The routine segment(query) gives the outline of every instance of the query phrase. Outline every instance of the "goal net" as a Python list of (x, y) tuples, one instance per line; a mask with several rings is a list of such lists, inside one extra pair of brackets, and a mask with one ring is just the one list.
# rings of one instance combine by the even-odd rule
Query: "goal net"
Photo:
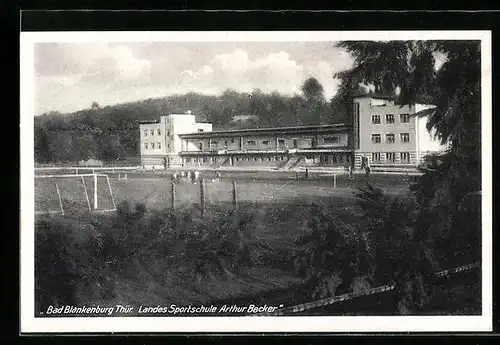
[(95, 174), (59, 174), (55, 175), (45, 174), (35, 175), (35, 214), (47, 214), (51, 213), (66, 214), (72, 214), (86, 212), (99, 212), (116, 211), (116, 206), (109, 178), (106, 174)]

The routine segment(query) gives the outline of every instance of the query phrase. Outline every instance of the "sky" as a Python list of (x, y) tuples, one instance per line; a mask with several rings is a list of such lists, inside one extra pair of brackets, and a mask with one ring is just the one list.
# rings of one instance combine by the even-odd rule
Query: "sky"
[(353, 60), (345, 51), (335, 46), (335, 42), (212, 42), (94, 43), (35, 43), (35, 114), (39, 115), (50, 111), (71, 112), (89, 108), (94, 101), (103, 106), (190, 92), (195, 92), (213, 95), (218, 94), (229, 88), (241, 92), (249, 92), (256, 88), (266, 92), (276, 91), (289, 95), (300, 92), (300, 86), (309, 77), (315, 77), (323, 86), (327, 100), (334, 95), (339, 84), (333, 77), (334, 73), (352, 67)]

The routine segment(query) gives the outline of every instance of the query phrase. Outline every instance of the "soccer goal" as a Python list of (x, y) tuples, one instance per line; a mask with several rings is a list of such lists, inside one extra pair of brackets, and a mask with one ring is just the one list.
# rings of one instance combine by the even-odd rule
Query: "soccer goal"
[(116, 206), (112, 189), (108, 175), (95, 173), (93, 174), (74, 174), (44, 175), (35, 175), (35, 214), (58, 214), (90, 212), (107, 212), (116, 211)]

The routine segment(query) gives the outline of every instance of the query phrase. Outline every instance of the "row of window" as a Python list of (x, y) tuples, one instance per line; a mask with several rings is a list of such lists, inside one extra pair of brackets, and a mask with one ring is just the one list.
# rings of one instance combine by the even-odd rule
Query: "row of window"
[[(143, 133), (145, 137), (149, 135), (148, 134), (151, 136), (154, 136), (155, 135), (155, 131), (154, 129), (150, 129), (150, 130), (145, 129), (143, 132)], [(157, 135), (161, 135), (161, 129), (157, 129), (156, 131)]]
[[(234, 161), (238, 162), (242, 162), (246, 161), (250, 162), (265, 161), (282, 161), (286, 160), (286, 156), (277, 155), (279, 156), (267, 156), (239, 157), (235, 157)], [(341, 162), (345, 162), (343, 161), (349, 162), (350, 160), (348, 155), (341, 155), (323, 156), (323, 155), (319, 157), (321, 163), (326, 163), (333, 162), (331, 163)], [(203, 163), (207, 163), (209, 160), (207, 157), (194, 157), (192, 158), (188, 157), (185, 162), (189, 163), (193, 162), (196, 163), (198, 162)], [(216, 157), (210, 157), (210, 162), (215, 164), (216, 160)]]
[[(333, 136), (329, 137), (325, 137), (324, 139), (324, 143), (326, 144), (330, 144), (337, 143), (339, 142), (339, 137), (337, 136)], [(257, 145), (257, 141), (255, 140), (247, 140), (246, 143), (249, 146), (253, 146)], [(264, 145), (272, 145), (271, 140), (263, 140), (260, 142)], [(285, 145), (286, 141), (285, 139), (278, 139), (278, 145)], [(218, 145), (218, 141), (211, 141), (211, 146), (216, 146)], [(296, 146), (298, 145), (298, 139), (293, 139), (293, 145)], [(228, 145), (228, 140), (224, 141), (224, 146)], [(234, 143), (234, 139), (231, 139), (231, 143)]]
[[(387, 114), (385, 115), (386, 123), (389, 124), (394, 124), (395, 122), (395, 115), (393, 114)], [(410, 121), (410, 114), (400, 114), (400, 123), (409, 123)], [(372, 124), (380, 124), (381, 122), (381, 115), (372, 115)]]
[[(394, 152), (387, 152), (389, 153), (385, 153), (385, 160), (388, 162), (395, 162), (396, 160), (396, 153)], [(410, 153), (408, 152), (401, 152), (399, 153), (400, 157), (400, 161), (403, 162), (410, 162)], [(380, 162), (381, 160), (381, 153), (372, 153), (372, 162)]]
[[(404, 143), (406, 143), (410, 142), (410, 134), (408, 133), (400, 133), (400, 141)], [(371, 137), (372, 143), (381, 143), (381, 134), (372, 134)], [(386, 143), (395, 143), (395, 134), (386, 134), (385, 137)]]
[[(236, 157), (235, 156), (234, 161), (240, 162), (247, 161), (257, 162), (255, 161), (283, 161), (286, 159), (285, 156), (269, 156), (265, 157), (261, 156), (262, 157), (253, 156), (255, 157)], [(201, 157), (199, 158), (197, 157), (189, 158), (190, 157), (186, 158), (186, 162), (189, 163), (193, 162), (196, 163), (198, 162), (203, 163), (207, 163), (209, 158), (205, 157)], [(217, 159), (212, 157), (210, 160), (210, 162), (214, 163)]]
[[(144, 148), (147, 149), (161, 149), (161, 142), (157, 142), (156, 144), (154, 143), (144, 143)], [(169, 145), (168, 145), (169, 147), (171, 146)]]
[[(146, 129), (142, 131), (144, 132), (143, 133), (146, 138), (148, 135), (153, 136), (155, 135), (155, 130), (152, 129), (148, 130)], [(159, 137), (161, 134), (161, 129), (157, 129), (156, 132), (156, 133)], [(167, 132), (167, 136), (170, 136), (170, 134), (171, 133)]]

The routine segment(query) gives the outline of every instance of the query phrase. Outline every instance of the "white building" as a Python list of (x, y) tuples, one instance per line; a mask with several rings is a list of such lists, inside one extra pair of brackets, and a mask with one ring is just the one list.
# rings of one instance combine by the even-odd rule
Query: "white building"
[(161, 168), (181, 165), (181, 161), (177, 153), (182, 151), (182, 142), (179, 136), (181, 134), (208, 131), (212, 131), (212, 123), (196, 123), (195, 116), (188, 112), (185, 114), (170, 114), (165, 116), (161, 116), (159, 121), (149, 121), (141, 122), (140, 127), (140, 142), (141, 164), (146, 168)]

